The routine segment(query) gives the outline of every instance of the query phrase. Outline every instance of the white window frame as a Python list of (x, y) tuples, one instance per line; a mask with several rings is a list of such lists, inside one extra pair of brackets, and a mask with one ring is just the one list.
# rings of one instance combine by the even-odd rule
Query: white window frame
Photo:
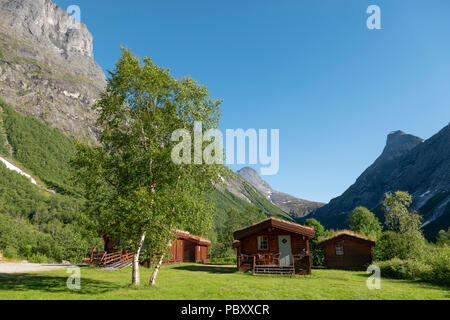
[[(266, 251), (269, 250), (269, 241), (268, 236), (258, 236), (257, 240), (258, 244), (258, 250), (262, 251)], [(265, 247), (261, 246), (264, 244), (265, 244)]]
[(342, 245), (335, 245), (336, 255), (339, 256), (343, 256), (344, 254), (344, 246)]

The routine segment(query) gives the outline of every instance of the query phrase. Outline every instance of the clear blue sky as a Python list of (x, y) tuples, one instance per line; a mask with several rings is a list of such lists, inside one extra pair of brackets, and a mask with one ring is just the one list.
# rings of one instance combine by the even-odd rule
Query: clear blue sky
[[(74, 3), (81, 7), (82, 19), (94, 36), (95, 58), (105, 70), (112, 69), (120, 53), (120, 45), (128, 46), (139, 56), (150, 56), (156, 64), (172, 69), (174, 76), (190, 75), (208, 87), (213, 97), (223, 99), (222, 128), (280, 128), (280, 169), (277, 175), (264, 177), (274, 188), (301, 198), (326, 202), (344, 192), (383, 150), (388, 132), (402, 130), (427, 139), (450, 122), (450, 1), (378, 0), (265, 1), (261, 0), (141, 0), (116, 1), (110, 0), (55, 0), (63, 9)], [(366, 9), (371, 3), (381, 7), (382, 30), (369, 31), (366, 27)]]

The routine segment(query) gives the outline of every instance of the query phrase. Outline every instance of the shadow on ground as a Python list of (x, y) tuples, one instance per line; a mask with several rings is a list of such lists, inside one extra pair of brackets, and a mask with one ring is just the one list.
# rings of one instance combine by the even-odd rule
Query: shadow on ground
[(122, 287), (110, 282), (81, 278), (81, 290), (69, 290), (67, 284), (68, 277), (49, 276), (33, 274), (0, 274), (0, 291), (4, 290), (17, 291), (40, 291), (48, 293), (66, 293), (71, 292), (75, 294), (100, 294), (117, 289)]
[(206, 272), (216, 274), (228, 274), (237, 272), (237, 271), (236, 267), (232, 266), (225, 266), (205, 265), (180, 265), (182, 266), (177, 266), (172, 269), (181, 270), (196, 272)]

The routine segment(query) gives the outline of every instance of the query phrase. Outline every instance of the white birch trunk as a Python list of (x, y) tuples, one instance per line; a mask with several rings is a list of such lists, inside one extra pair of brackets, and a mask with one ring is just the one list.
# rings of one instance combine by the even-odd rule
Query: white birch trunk
[(156, 265), (154, 270), (150, 279), (150, 285), (153, 286), (156, 284), (156, 278), (159, 270), (162, 264), (164, 257), (164, 255), (162, 255), (157, 265)]
[(145, 240), (146, 234), (144, 233), (141, 237), (141, 239), (134, 253), (132, 267), (132, 284), (138, 286), (140, 285), (140, 279), (139, 260), (140, 254)]

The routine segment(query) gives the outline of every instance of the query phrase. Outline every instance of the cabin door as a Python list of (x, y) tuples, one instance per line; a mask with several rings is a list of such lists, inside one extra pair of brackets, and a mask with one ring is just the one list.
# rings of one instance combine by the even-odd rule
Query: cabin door
[(279, 235), (278, 238), (278, 242), (280, 257), (280, 266), (291, 266), (292, 264), (292, 256), (291, 243), (291, 239), (290, 235)]

